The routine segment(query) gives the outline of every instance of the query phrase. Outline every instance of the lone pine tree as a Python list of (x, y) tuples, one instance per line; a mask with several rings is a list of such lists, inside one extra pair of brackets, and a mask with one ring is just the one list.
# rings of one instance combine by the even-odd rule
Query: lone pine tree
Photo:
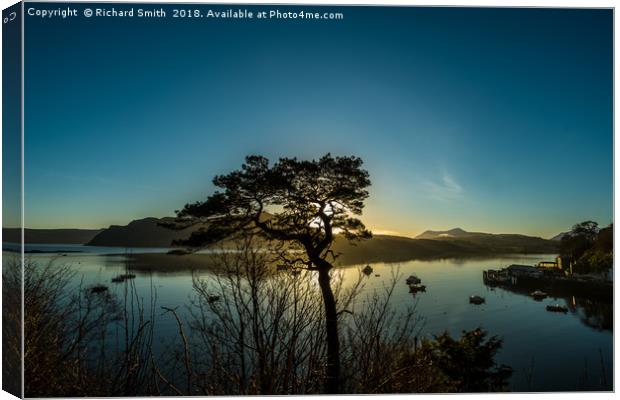
[(295, 252), (287, 251), (289, 265), (302, 265), (305, 269), (318, 272), (318, 280), (324, 304), (327, 348), (325, 392), (338, 394), (340, 383), (340, 346), (336, 300), (330, 282), (330, 273), (337, 255), (330, 249), (337, 234), (349, 240), (369, 239), (372, 235), (357, 216), (361, 215), (370, 184), (368, 172), (362, 168), (363, 161), (357, 157), (334, 157), (328, 154), (317, 160), (304, 161), (293, 158), (282, 158), (271, 166), (265, 157), (254, 155), (248, 156), (240, 169), (214, 178), (213, 183), (219, 189), (205, 200), (185, 205), (183, 209), (177, 212), (176, 226), (187, 226), (192, 223), (203, 225), (181, 244), (199, 248), (248, 231), (260, 234), (268, 240), (284, 243), (291, 248), (302, 250)]

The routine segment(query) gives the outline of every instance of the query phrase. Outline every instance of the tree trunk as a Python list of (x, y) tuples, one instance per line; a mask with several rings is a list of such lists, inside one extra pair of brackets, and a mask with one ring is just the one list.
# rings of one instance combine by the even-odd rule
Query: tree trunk
[(325, 309), (326, 334), (327, 348), (327, 362), (326, 371), (325, 394), (334, 394), (339, 393), (340, 379), (340, 361), (339, 346), (338, 321), (336, 307), (336, 301), (330, 283), (329, 268), (319, 268), (319, 283), (322, 293)]

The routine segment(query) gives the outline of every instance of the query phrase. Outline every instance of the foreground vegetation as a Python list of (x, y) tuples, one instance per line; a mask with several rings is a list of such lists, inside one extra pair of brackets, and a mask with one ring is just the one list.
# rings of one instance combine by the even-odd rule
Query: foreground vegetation
[[(326, 349), (322, 299), (311, 272), (274, 274), (266, 268), (269, 255), (252, 247), (252, 238), (239, 242), (237, 251), (223, 252), (217, 259), (221, 273), (210, 279), (194, 278), (190, 303), (184, 311), (156, 305), (156, 292), (146, 301), (138, 297), (132, 280), (126, 280), (120, 297), (79, 285), (69, 268), (54, 264), (42, 265), (27, 263), (25, 271), (26, 314), (25, 323), (25, 395), (31, 397), (47, 396), (224, 395), (255, 394), (303, 394), (324, 393)], [(511, 371), (508, 367), (496, 365), (494, 359), (502, 341), (478, 329), (454, 338), (445, 333), (434, 337), (420, 338), (420, 319), (414, 307), (399, 313), (389, 303), (395, 286), (389, 285), (380, 291), (360, 293), (363, 279), (345, 288), (339, 276), (333, 275), (334, 289), (341, 328), (342, 392), (349, 393), (477, 392), (505, 390)], [(162, 312), (177, 325), (177, 337), (162, 346), (154, 346), (157, 319)], [(7, 275), (19, 268), (5, 268), (5, 282), (12, 282)], [(394, 271), (393, 282), (400, 278)]]

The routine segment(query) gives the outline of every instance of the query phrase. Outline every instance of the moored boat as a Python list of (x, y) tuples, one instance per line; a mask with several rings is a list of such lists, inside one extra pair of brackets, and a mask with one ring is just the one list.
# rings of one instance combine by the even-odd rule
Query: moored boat
[(477, 295), (473, 295), (469, 297), (469, 301), (471, 304), (475, 304), (478, 305), (484, 303), (485, 303), (485, 298)]
[(406, 283), (409, 285), (420, 284), (422, 280), (415, 275), (411, 275), (406, 279)]
[(424, 292), (426, 291), (426, 286), (421, 284), (412, 284), (408, 286), (411, 293)]
[(108, 289), (108, 287), (104, 285), (95, 285), (90, 288), (91, 293), (102, 293), (107, 291)]
[(111, 282), (114, 283), (121, 283), (125, 281), (125, 280), (134, 279), (135, 279), (136, 275), (134, 274), (121, 274), (111, 279)]
[(568, 308), (564, 306), (557, 304), (553, 304), (555, 305), (548, 305), (546, 306), (546, 310), (550, 312), (557, 312), (566, 313), (568, 312)]
[(547, 297), (547, 293), (543, 291), (537, 290), (530, 294), (530, 296), (537, 300), (541, 300)]

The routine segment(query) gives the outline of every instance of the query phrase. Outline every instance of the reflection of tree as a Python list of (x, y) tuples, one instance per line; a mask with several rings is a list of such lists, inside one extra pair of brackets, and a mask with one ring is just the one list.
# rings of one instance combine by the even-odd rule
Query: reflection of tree
[(470, 261), (470, 259), (464, 258), (454, 258), (452, 259), (447, 259), (455, 266), (461, 267), (464, 265), (468, 262)]
[(605, 303), (583, 298), (572, 297), (567, 303), (571, 312), (577, 315), (583, 324), (599, 330), (607, 330), (611, 331), (613, 328), (613, 305), (610, 303)]
[[(556, 285), (550, 285), (544, 286), (539, 282), (522, 280), (514, 285), (486, 284), (487, 287), (494, 288), (498, 287), (508, 292), (514, 293), (531, 298), (531, 293), (536, 290), (543, 290), (549, 295), (546, 300), (551, 299), (563, 300), (571, 313), (576, 315), (584, 325), (600, 330), (607, 330), (611, 331), (613, 328), (613, 305), (610, 300), (603, 296), (587, 295), (582, 292), (578, 293), (574, 290), (570, 288), (566, 288)], [(536, 301), (533, 297), (531, 301)], [(561, 301), (554, 301), (558, 303)]]

